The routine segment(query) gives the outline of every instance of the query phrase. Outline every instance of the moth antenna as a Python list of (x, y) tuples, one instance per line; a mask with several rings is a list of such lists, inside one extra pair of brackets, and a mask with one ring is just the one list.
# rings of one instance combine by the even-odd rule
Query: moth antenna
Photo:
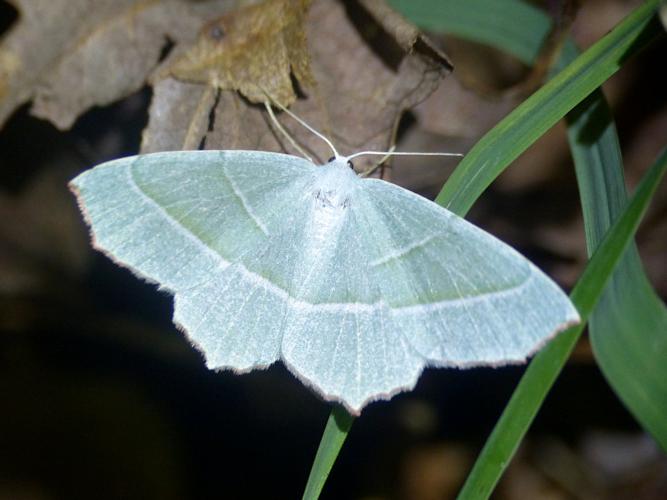
[(303, 120), (297, 116), (274, 98), (267, 90), (260, 86), (259, 88), (263, 91), (268, 98), (279, 108), (291, 117), (296, 121), (314, 134), (325, 142), (330, 147), (334, 154), (336, 158), (339, 158), (340, 156), (336, 149), (330, 140), (325, 136), (312, 127)]
[(391, 155), (394, 151), (396, 146), (392, 145), (385, 155), (377, 162), (370, 168), (363, 172), (358, 175), (361, 177), (365, 177), (371, 174), (381, 166)]
[[(459, 157), (463, 157), (464, 155), (460, 153), (432, 152), (394, 152), (392, 147), (392, 150), (388, 151), (364, 151), (352, 154), (346, 158), (351, 159), (359, 156), (366, 155), (382, 155), (387, 157), (392, 156), (442, 156)], [(385, 157), (382, 161), (386, 160)]]
[(313, 162), (313, 160), (306, 152), (296, 141), (283, 127), (275, 115), (270, 104), (265, 101), (264, 104), (267, 111), (271, 119), (276, 127), (287, 139), (293, 147), (301, 153), (301, 155), (311, 162)]

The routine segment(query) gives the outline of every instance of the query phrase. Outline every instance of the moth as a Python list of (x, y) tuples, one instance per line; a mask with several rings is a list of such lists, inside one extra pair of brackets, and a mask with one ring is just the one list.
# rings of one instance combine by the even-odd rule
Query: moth
[(351, 414), (358, 414), (366, 404), (413, 388), (425, 367), (469, 367), (523, 362), (558, 332), (580, 321), (578, 313), (565, 293), (529, 260), (493, 236), (433, 202), (384, 180), (359, 176), (348, 165), (353, 156), (340, 156), (334, 149), (335, 156), (322, 166), (297, 156), (270, 152), (229, 150), (167, 152), (128, 157), (104, 163), (77, 176), (70, 184), (92, 233), (93, 245), (119, 264), (174, 294), (174, 322), (204, 355), (209, 368), (247, 372), (281, 360), (296, 377), (326, 399), (343, 404)]

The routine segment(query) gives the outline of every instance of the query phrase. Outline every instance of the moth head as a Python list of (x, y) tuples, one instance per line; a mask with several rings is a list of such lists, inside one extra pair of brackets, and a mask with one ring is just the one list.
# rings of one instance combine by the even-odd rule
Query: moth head
[(324, 165), (319, 169), (314, 191), (316, 199), (320, 203), (322, 207), (345, 208), (349, 205), (353, 192), (357, 189), (359, 180), (353, 169), (352, 163), (345, 157), (338, 156), (332, 158)]
[(346, 161), (346, 165), (353, 171), (355, 171), (353, 162), (348, 158), (340, 158), (342, 157), (337, 158), (336, 156), (331, 156), (327, 161), (327, 163), (331, 163), (336, 161), (338, 160), (339, 161), (345, 159)]

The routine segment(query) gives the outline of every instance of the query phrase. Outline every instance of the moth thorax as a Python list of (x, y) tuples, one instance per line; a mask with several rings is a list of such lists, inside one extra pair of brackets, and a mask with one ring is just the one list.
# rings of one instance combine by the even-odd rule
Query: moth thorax
[(345, 208), (350, 205), (351, 195), (358, 186), (359, 179), (352, 169), (348, 165), (347, 160), (343, 158), (337, 158), (317, 169), (318, 174), (314, 186), (314, 195), (317, 201), (322, 207), (339, 208)]

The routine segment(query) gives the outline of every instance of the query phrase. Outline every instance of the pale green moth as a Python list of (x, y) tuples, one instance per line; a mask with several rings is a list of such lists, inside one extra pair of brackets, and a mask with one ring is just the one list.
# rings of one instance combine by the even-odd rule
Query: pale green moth
[(202, 351), (210, 368), (246, 372), (282, 360), (292, 373), (326, 399), (340, 402), (355, 415), (368, 403), (413, 388), (424, 367), (465, 367), (519, 363), (535, 352), (555, 334), (580, 320), (570, 300), (551, 279), (508, 245), (429, 200), (384, 180), (359, 177), (348, 165), (349, 157), (337, 155), (322, 167), (297, 156), (268, 152), (227, 150), (166, 152), (116, 159), (84, 172), (70, 183), (92, 232), (94, 246), (122, 265), (175, 295), (174, 322), (187, 334), (191, 342)]

